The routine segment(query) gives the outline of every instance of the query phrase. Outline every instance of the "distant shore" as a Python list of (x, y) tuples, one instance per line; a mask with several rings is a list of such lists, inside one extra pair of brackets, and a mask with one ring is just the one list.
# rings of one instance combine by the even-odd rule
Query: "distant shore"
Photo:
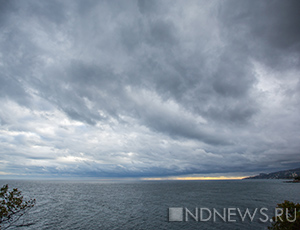
[(300, 180), (293, 180), (291, 181), (284, 181), (284, 183), (300, 183)]

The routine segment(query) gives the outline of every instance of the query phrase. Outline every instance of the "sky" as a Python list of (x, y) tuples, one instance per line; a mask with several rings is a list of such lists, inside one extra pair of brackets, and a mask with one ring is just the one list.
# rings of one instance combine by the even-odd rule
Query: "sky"
[(103, 178), (224, 178), (245, 176), (300, 167), (300, 0), (283, 1), (279, 0), (262, 1), (258, 0), (197, 1), (157, 0), (102, 1), (86, 0), (47, 1), (29, 0), (24, 1), (0, 0), (0, 178), (48, 177)]

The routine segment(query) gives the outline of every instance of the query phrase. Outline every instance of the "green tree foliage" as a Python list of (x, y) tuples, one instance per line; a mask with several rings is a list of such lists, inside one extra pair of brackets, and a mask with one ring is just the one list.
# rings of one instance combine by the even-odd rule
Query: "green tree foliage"
[(21, 192), (17, 188), (13, 188), (13, 190), (9, 191), (8, 186), (7, 184), (1, 188), (0, 193), (0, 229), (5, 229), (9, 227), (28, 211), (29, 209), (33, 207), (35, 203), (35, 199), (32, 199), (28, 201), (24, 201)]
[(300, 181), (300, 176), (297, 176), (293, 179), (296, 181)]
[(268, 227), (269, 230), (299, 230), (300, 228), (300, 204), (298, 203), (296, 204), (292, 202), (286, 200), (282, 203), (277, 205), (277, 209), (281, 209), (282, 211), (277, 212), (280, 214), (277, 217), (275, 216), (272, 218), (273, 222), (271, 227)]

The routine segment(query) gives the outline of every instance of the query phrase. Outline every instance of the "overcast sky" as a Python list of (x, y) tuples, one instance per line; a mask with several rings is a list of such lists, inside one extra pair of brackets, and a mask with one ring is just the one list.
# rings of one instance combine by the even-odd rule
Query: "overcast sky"
[(150, 1), (146, 0), (112, 1), (53, 1), (27, 1), (0, 0), (0, 176), (87, 177), (137, 177), (204, 176), (221, 175), (242, 176), (300, 167), (300, 1), (261, 0), (193, 1)]

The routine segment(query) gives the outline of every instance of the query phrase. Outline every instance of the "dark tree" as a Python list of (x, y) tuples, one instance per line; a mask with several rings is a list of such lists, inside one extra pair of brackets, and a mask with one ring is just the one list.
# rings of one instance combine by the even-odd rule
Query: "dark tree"
[(300, 228), (300, 204), (298, 203), (296, 204), (292, 202), (286, 200), (282, 203), (277, 205), (277, 209), (282, 209), (282, 214), (277, 217), (273, 216), (275, 217), (272, 218), (273, 222), (271, 227), (268, 227), (269, 230), (299, 230)]
[(13, 190), (9, 191), (8, 189), (8, 185), (6, 184), (1, 188), (0, 193), (0, 229), (5, 229), (9, 227), (15, 222), (20, 219), (20, 217), (24, 215), (27, 211), (33, 207), (35, 203), (35, 199), (31, 199), (27, 201), (24, 201), (21, 192), (17, 188), (13, 188)]

